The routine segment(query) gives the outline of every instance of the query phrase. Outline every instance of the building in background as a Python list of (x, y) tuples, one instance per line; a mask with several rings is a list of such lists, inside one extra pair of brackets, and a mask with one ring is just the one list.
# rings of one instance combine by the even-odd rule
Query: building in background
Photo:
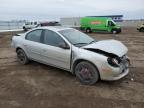
[(80, 27), (80, 19), (83, 17), (69, 17), (65, 18), (60, 18), (60, 23), (62, 26), (71, 27)]
[(89, 17), (106, 17), (111, 18), (116, 22), (122, 22), (123, 20), (123, 15), (107, 15), (105, 16), (86, 16)]

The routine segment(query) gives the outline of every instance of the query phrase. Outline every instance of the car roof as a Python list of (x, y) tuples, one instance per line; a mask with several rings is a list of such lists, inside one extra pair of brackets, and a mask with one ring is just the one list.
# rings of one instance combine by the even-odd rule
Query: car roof
[(70, 29), (74, 29), (72, 28), (65, 27), (59, 26), (47, 26), (45, 27), (38, 27), (35, 29), (49, 29), (47, 30), (58, 31), (56, 32), (63, 30)]

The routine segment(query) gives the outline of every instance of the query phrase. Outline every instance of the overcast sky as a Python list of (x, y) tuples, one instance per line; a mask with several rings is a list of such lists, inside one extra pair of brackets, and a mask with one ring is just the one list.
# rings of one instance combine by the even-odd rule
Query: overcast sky
[(10, 20), (14, 19), (23, 20), (23, 19), (30, 20), (57, 20), (62, 17), (75, 17), (88, 16), (107, 15), (111, 15), (120, 14), (124, 15), (124, 18), (127, 19), (143, 18), (144, 20), (144, 0), (0, 0), (0, 20)]

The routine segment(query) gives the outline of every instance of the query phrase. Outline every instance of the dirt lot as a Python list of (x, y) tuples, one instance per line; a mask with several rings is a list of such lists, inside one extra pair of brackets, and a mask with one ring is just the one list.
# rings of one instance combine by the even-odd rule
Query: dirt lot
[(121, 41), (127, 46), (129, 50), (128, 54), (131, 60), (132, 66), (131, 66), (129, 75), (120, 80), (112, 82), (104, 81), (100, 81), (93, 86), (88, 86), (82, 85), (76, 80), (75, 76), (65, 71), (48, 66), (36, 62), (32, 62), (27, 65), (22, 65), (17, 62), (16, 55), (14, 49), (12, 49), (10, 45), (11, 33), (1, 33), (0, 36), (0, 108), (49, 108), (47, 107), (54, 108), (93, 108), (91, 107), (100, 108), (144, 108), (144, 33), (140, 33), (134, 28), (124, 28), (123, 33), (115, 35), (111, 34), (106, 34), (94, 33), (90, 35), (98, 40), (109, 39), (116, 39)]

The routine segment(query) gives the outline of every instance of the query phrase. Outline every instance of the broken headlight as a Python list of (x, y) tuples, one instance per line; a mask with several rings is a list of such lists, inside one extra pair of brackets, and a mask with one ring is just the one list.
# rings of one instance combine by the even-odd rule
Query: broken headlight
[(119, 60), (116, 58), (107, 57), (109, 58), (107, 60), (110, 65), (115, 67), (119, 67)]

